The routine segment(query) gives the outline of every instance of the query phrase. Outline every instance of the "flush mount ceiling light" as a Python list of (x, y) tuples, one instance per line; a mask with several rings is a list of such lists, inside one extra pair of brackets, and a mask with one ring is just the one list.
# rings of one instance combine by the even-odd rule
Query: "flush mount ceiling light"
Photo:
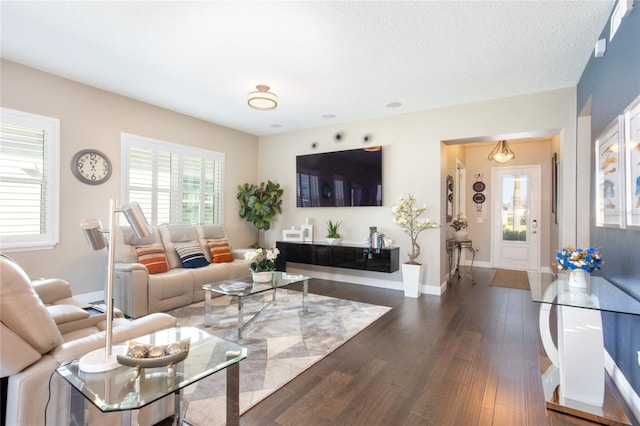
[(515, 154), (513, 150), (509, 147), (506, 140), (501, 140), (503, 141), (499, 141), (492, 151), (488, 154), (488, 159), (493, 160), (501, 164), (507, 163), (508, 162), (515, 158)]
[(253, 108), (260, 110), (268, 110), (275, 109), (278, 104), (278, 100), (277, 96), (273, 93), (269, 91), (269, 86), (265, 85), (257, 85), (256, 87), (257, 91), (250, 92), (247, 99), (248, 105)]

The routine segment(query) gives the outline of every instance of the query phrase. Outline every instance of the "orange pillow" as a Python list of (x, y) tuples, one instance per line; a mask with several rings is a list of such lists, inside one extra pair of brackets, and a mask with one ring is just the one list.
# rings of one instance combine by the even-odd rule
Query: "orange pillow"
[(135, 250), (138, 257), (138, 262), (144, 265), (149, 270), (149, 274), (153, 274), (167, 272), (169, 271), (166, 255), (163, 247), (159, 243), (146, 246), (135, 246)]
[(210, 252), (212, 260), (212, 263), (216, 263), (233, 262), (234, 260), (233, 256), (230, 249), (229, 243), (227, 238), (223, 238), (219, 239), (215, 239), (207, 240), (207, 242)]

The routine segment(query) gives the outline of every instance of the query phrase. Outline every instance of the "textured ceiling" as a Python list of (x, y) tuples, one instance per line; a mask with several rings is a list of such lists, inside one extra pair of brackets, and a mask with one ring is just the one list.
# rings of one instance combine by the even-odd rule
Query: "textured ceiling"
[[(15, 2), (1, 1), (1, 57), (106, 90), (256, 135), (263, 135), (549, 90), (576, 85), (612, 8), (614, 1), (441, 1), (242, 2)], [(276, 111), (257, 111), (246, 106), (246, 94), (258, 84), (268, 84), (281, 101)], [(387, 108), (391, 102), (403, 103), (399, 108)]]

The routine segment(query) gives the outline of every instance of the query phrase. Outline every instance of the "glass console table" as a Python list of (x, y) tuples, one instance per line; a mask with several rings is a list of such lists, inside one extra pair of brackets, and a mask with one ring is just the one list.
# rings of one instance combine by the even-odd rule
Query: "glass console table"
[[(461, 276), (460, 271), (460, 262), (462, 254), (462, 248), (471, 251), (472, 257), (469, 274), (465, 274), (471, 281), (472, 285), (476, 285), (472, 275), (473, 273), (473, 265), (475, 258), (475, 250), (473, 246), (472, 240), (466, 240), (446, 239), (446, 249), (448, 256), (448, 287), (450, 287), (453, 275), (457, 275), (458, 280)], [(457, 250), (457, 257), (455, 272), (452, 275), (453, 260), (454, 250)]]
[[(103, 412), (121, 412), (123, 425), (137, 424), (136, 417), (139, 409), (166, 396), (174, 394), (174, 424), (182, 425), (182, 392), (183, 388), (217, 372), (227, 369), (227, 398), (226, 417), (227, 425), (239, 425), (239, 362), (247, 358), (247, 348), (230, 341), (215, 336), (195, 327), (176, 327), (133, 339), (137, 342), (145, 344), (161, 345), (180, 341), (190, 337), (190, 349), (186, 358), (173, 366), (138, 369), (134, 367), (121, 366), (113, 370), (99, 373), (85, 373), (79, 369), (79, 360), (75, 359), (58, 367), (57, 372), (84, 396), (85, 404), (89, 401)], [(114, 353), (125, 353), (118, 349), (127, 343), (114, 346)]]
[[(562, 273), (555, 279), (545, 279), (541, 273), (537, 279), (530, 280), (533, 301), (540, 304), (539, 326), (543, 346), (551, 364), (543, 373), (542, 377), (547, 403), (547, 408), (567, 414), (606, 424), (632, 424), (621, 409), (609, 409), (605, 403), (605, 354), (602, 321), (602, 314), (607, 313), (640, 316), (640, 302), (603, 278), (594, 276), (588, 277), (588, 285), (587, 289), (570, 287), (568, 283), (568, 274)], [(554, 320), (556, 324), (554, 331), (550, 328)]]

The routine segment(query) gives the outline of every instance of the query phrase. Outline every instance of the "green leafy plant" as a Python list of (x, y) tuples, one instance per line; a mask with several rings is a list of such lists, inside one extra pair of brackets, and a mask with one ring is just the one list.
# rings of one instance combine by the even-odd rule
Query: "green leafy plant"
[(275, 215), (282, 212), (282, 198), (283, 190), (280, 185), (269, 180), (266, 184), (262, 181), (259, 185), (246, 183), (238, 186), (237, 198), (240, 204), (239, 216), (251, 223), (259, 230), (266, 230), (270, 229), (270, 223)]
[(340, 221), (333, 222), (329, 219), (327, 222), (327, 233), (326, 238), (341, 238), (341, 236), (339, 233), (339, 229), (341, 225)]

